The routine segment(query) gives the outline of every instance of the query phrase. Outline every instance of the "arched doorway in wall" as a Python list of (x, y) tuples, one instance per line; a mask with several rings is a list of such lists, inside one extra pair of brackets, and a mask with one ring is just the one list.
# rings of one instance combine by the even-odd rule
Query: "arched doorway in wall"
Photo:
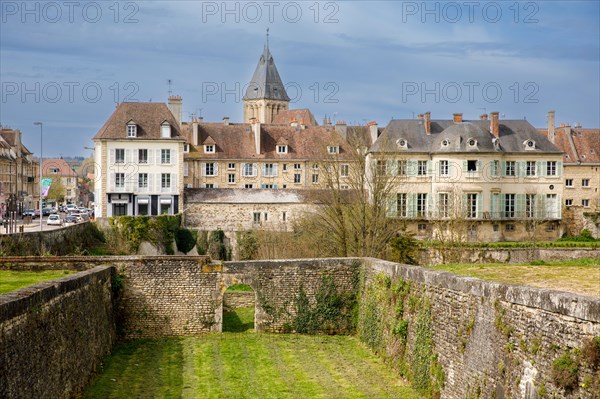
[(228, 287), (223, 296), (222, 332), (255, 332), (256, 295), (254, 290), (249, 285), (243, 284), (235, 284)]

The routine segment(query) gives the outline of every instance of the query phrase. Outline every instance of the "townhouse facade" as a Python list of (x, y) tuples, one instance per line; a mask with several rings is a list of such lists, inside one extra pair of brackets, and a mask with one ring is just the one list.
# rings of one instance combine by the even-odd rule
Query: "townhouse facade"
[(43, 177), (52, 179), (52, 184), (56, 184), (56, 180), (60, 180), (60, 184), (64, 187), (64, 199), (62, 202), (57, 198), (48, 197), (48, 202), (55, 206), (66, 204), (75, 204), (79, 206), (79, 180), (77, 174), (65, 160), (61, 158), (51, 158), (49, 159), (44, 159), (42, 165), (42, 173)]
[(185, 139), (181, 136), (180, 123), (165, 103), (121, 103), (94, 137), (95, 149), (94, 154), (96, 167), (94, 193), (96, 217), (103, 218), (121, 216), (176, 214), (182, 210), (183, 182), (183, 155)]
[(432, 120), (429, 113), (421, 114), (418, 120), (392, 120), (369, 151), (367, 165), (372, 168), (379, 168), (378, 173), (391, 177), (393, 186), (388, 201), (388, 216), (405, 220), (408, 229), (421, 238), (443, 238), (461, 226), (465, 229), (465, 239), (473, 241), (509, 241), (520, 240), (535, 235), (536, 239), (552, 239), (560, 237), (561, 206), (563, 185), (563, 167), (562, 152), (525, 120), (499, 120), (499, 114), (493, 111), (490, 120), (486, 114), (474, 121), (463, 121), (462, 114), (454, 114), (451, 120)]

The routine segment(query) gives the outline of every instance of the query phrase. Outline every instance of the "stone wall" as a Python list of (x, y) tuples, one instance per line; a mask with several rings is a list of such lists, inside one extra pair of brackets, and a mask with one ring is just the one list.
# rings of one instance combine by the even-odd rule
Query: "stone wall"
[(0, 296), (0, 398), (55, 398), (76, 397), (83, 389), (103, 357), (109, 353), (115, 340), (115, 324), (112, 300), (111, 279), (112, 267), (102, 266), (56, 280), (42, 283)]
[[(568, 260), (582, 258), (593, 258), (600, 259), (600, 248), (531, 248), (499, 249), (471, 248), (449, 249), (442, 253), (444, 250), (429, 248), (420, 250), (417, 263), (421, 265), (427, 266), (443, 264), (449, 261), (453, 263), (527, 263), (533, 261), (551, 261)], [(444, 263), (444, 255), (447, 259)]]
[(253, 292), (225, 292), (223, 299), (223, 311), (232, 311), (236, 309), (241, 308), (255, 307), (256, 301), (256, 294)]
[[(494, 283), (416, 267), (370, 259), (365, 261), (365, 285), (361, 298), (359, 324), (359, 337), (386, 358), (423, 390), (434, 390), (439, 383), (442, 398), (514, 398), (531, 399), (540, 397), (581, 398), (596, 398), (600, 388), (600, 371), (578, 357), (577, 351), (583, 347), (587, 339), (600, 336), (600, 299), (556, 291)], [(559, 387), (552, 375), (553, 361), (568, 352), (579, 364), (578, 380), (572, 392)]]

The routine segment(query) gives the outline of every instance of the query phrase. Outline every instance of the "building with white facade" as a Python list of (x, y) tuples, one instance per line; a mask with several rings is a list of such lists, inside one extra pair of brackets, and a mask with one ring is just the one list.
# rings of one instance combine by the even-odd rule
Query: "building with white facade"
[(182, 207), (183, 173), (183, 151), (185, 140), (181, 135), (178, 120), (164, 103), (121, 103), (94, 137), (96, 170), (95, 175), (95, 216), (102, 218), (127, 215), (154, 215), (179, 213)]

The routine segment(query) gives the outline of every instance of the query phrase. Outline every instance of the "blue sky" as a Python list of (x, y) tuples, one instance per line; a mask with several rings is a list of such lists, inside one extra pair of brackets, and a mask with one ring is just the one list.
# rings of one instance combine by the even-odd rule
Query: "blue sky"
[(0, 124), (24, 131), (24, 141), (33, 152), (39, 153), (39, 127), (32, 125), (37, 119), (44, 123), (44, 156), (89, 155), (92, 138), (114, 110), (115, 102), (128, 100), (166, 102), (171, 78), (171, 93), (183, 96), (184, 120), (202, 115), (206, 121), (219, 121), (226, 115), (234, 121), (242, 121), (242, 96), (264, 46), (266, 28), (270, 29), (269, 45), (281, 76), (294, 102), (290, 108), (310, 108), (320, 123), (326, 113), (333, 119), (361, 125), (373, 120), (384, 126), (392, 118), (409, 118), (430, 110), (434, 119), (448, 119), (455, 112), (462, 112), (465, 119), (473, 119), (483, 112), (499, 111), (502, 119), (527, 119), (536, 127), (545, 127), (547, 110), (556, 110), (556, 123), (580, 123), (585, 127), (600, 127), (600, 1), (449, 2), (395, 1), (290, 1), (225, 2), (173, 1), (69, 1), (29, 2), (1, 0), (0, 5)]

